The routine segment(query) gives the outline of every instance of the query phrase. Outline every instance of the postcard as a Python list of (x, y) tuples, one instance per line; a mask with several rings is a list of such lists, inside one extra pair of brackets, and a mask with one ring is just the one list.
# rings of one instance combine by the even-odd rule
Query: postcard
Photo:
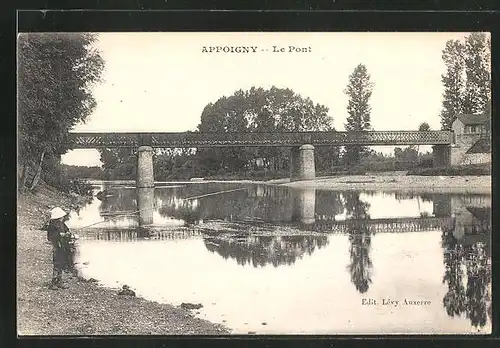
[(18, 335), (299, 335), (490, 334), (492, 329), (491, 252), (491, 94), (490, 33), (475, 32), (33, 32), (18, 34), (18, 155), (17, 315)]

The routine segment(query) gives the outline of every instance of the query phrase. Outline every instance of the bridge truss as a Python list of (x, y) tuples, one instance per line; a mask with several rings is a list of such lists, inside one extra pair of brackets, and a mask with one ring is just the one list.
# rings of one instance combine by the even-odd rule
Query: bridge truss
[(310, 144), (317, 146), (363, 145), (368, 146), (395, 145), (450, 145), (453, 141), (453, 132), (447, 131), (429, 131), (425, 132), (415, 131), (367, 131), (365, 132), (277, 132), (273, 133), (267, 132), (229, 133), (201, 133), (195, 132), (173, 133), (70, 133), (67, 140), (68, 147), (74, 149), (120, 147), (134, 148), (143, 145), (147, 145), (157, 148), (192, 148), (215, 147), (231, 147), (238, 146), (242, 147), (261, 146), (299, 146), (305, 144)]

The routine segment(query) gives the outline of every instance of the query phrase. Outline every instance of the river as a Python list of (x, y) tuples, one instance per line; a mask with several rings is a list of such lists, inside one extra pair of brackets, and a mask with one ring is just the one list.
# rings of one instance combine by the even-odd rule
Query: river
[[(147, 300), (178, 305), (184, 302), (201, 303), (203, 307), (192, 312), (198, 317), (225, 325), (236, 334), (316, 334), (491, 333), (491, 195), (419, 194), (373, 191), (328, 191), (292, 188), (277, 185), (230, 183), (161, 183), (149, 192), (146, 200), (138, 197), (135, 188), (107, 182), (95, 190), (105, 192), (78, 211), (71, 212), (68, 226), (79, 234), (77, 266), (84, 277), (97, 279), (102, 286), (116, 288), (126, 284)], [(150, 225), (139, 229), (138, 198), (152, 205), (141, 209)]]

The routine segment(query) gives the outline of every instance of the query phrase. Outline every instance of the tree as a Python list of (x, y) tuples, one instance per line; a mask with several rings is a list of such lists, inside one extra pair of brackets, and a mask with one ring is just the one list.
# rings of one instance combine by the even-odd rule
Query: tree
[(59, 156), (69, 150), (64, 144), (69, 130), (79, 122), (84, 122), (94, 109), (96, 104), (91, 92), (92, 86), (100, 80), (104, 64), (99, 52), (93, 47), (98, 37), (93, 34), (71, 33), (23, 33), (18, 36), (18, 109), (19, 160), (22, 170), (20, 186), (21, 190), (27, 184), (30, 168), (35, 167), (33, 178), (29, 184), (31, 189), (35, 188), (40, 177), (43, 163), (46, 157)]
[[(209, 103), (203, 110), (198, 128), (198, 132), (282, 132), (305, 131), (327, 131), (334, 130), (332, 126), (332, 119), (328, 114), (328, 109), (325, 105), (314, 104), (311, 99), (303, 97), (289, 89), (282, 89), (274, 87), (268, 90), (253, 87), (246, 91), (240, 90), (228, 97), (222, 97), (214, 103)], [(263, 158), (266, 168), (278, 171), (288, 167), (288, 149), (267, 147), (251, 148), (245, 148), (231, 147), (233, 148), (205, 149), (197, 152), (201, 163), (211, 170), (238, 171), (249, 167), (258, 158)], [(337, 152), (331, 147), (329, 153), (322, 155), (334, 157)], [(328, 163), (322, 160), (317, 163)]]
[(176, 148), (172, 149), (156, 149), (154, 155), (154, 174), (155, 180), (167, 180), (175, 178), (184, 178), (185, 176), (192, 177), (197, 174), (196, 154), (195, 149), (185, 148)]
[(491, 57), (490, 37), (483, 33), (471, 33), (463, 42), (456, 40), (448, 40), (444, 49), (442, 57), (446, 67), (446, 73), (442, 75), (442, 81), (444, 88), (441, 115), (440, 113), (442, 130), (449, 130), (458, 113), (476, 114), (484, 112), (487, 108), (491, 97), (491, 65), (490, 61)]
[(458, 40), (448, 40), (442, 55), (442, 57), (446, 66), (446, 73), (441, 76), (441, 78), (444, 88), (441, 115), (440, 113), (442, 130), (451, 130), (451, 126), (456, 117), (457, 114), (463, 112), (462, 97), (465, 90), (465, 81), (466, 77), (464, 74), (465, 65), (464, 56), (464, 45)]
[(133, 179), (136, 177), (137, 157), (132, 153), (131, 149), (123, 148), (105, 148), (99, 149), (100, 155), (100, 160), (103, 164), (102, 167), (104, 171), (104, 179), (108, 180), (123, 179)]
[(409, 146), (404, 149), (399, 148), (401, 147), (396, 147), (394, 150), (394, 154), (396, 162), (401, 163), (405, 165), (409, 165), (411, 163), (416, 163), (418, 160), (418, 151), (416, 147), (417, 146)]
[(102, 167), (94, 166), (90, 167), (86, 166), (81, 166), (61, 164), (61, 168), (64, 173), (65, 177), (69, 179), (77, 179), (81, 178), (98, 179), (102, 179), (103, 171)]
[[(370, 76), (365, 65), (359, 64), (349, 77), (349, 82), (344, 92), (348, 95), (349, 99), (347, 109), (349, 115), (345, 127), (346, 131), (366, 131), (371, 128), (370, 117), (371, 107), (369, 103), (374, 84), (370, 80)], [(361, 156), (366, 150), (366, 148), (359, 145), (347, 145), (345, 148), (345, 157), (346, 163), (351, 164), (358, 163)]]
[(491, 100), (488, 100), (485, 106), (484, 113), (488, 119), (488, 120), (486, 123), (486, 132), (489, 133), (491, 132), (491, 120), (492, 116), (491, 105)]
[(419, 125), (418, 131), (425, 132), (430, 131), (430, 125), (426, 122), (424, 122)]
[(463, 98), (463, 109), (464, 113), (473, 114), (477, 114), (483, 112), (490, 96), (490, 64), (489, 60), (490, 54), (490, 49), (485, 33), (472, 33), (465, 39), (464, 62), (465, 60), (466, 79), (465, 92)]
[[(430, 125), (426, 122), (424, 122), (419, 125), (418, 131), (425, 132), (430, 131)], [(417, 147), (417, 155), (419, 152), (419, 144)]]

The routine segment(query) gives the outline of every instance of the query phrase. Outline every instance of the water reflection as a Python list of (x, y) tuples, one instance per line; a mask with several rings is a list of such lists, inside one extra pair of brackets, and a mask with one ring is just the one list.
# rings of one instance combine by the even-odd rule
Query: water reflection
[(350, 261), (348, 268), (352, 282), (357, 290), (361, 293), (367, 292), (372, 281), (371, 274), (373, 265), (370, 258), (371, 236), (372, 233), (366, 221), (370, 219), (368, 212), (370, 205), (360, 199), (360, 194), (356, 192), (349, 192), (344, 195), (344, 202), (347, 213), (347, 220), (351, 220), (353, 223), (348, 225), (347, 233), (350, 245), (349, 252)]
[[(239, 189), (235, 186), (219, 184), (189, 184), (151, 189), (137, 193), (135, 189), (106, 188), (108, 195), (100, 201), (99, 211), (101, 216), (109, 220), (117, 220), (134, 217), (133, 213), (139, 210), (149, 213), (142, 217), (143, 224), (148, 224), (153, 220), (154, 225), (163, 225), (172, 219), (182, 220), (187, 225), (193, 225), (206, 221), (216, 220), (236, 222), (246, 221), (263, 222), (282, 225), (293, 223), (307, 231), (312, 230), (326, 232), (329, 226), (345, 224), (349, 221), (357, 221), (356, 211), (351, 211), (352, 192), (327, 191), (310, 189), (291, 189), (283, 186), (267, 185), (249, 185)], [(400, 219), (398, 223), (405, 222), (422, 225), (417, 230), (430, 228), (439, 229), (444, 224), (438, 225), (437, 219), (431, 220), (425, 218), (440, 218), (449, 219), (459, 206), (487, 206), (492, 200), (479, 195), (470, 195), (466, 196), (433, 194), (421, 195), (402, 193), (383, 194), (375, 192), (358, 193), (360, 199), (373, 202), (368, 209), (372, 218), (368, 225), (390, 223), (390, 219)], [(391, 209), (389, 216), (381, 216), (377, 211), (384, 210), (382, 205), (386, 197), (398, 205), (397, 209)], [(407, 225), (397, 227), (405, 230), (411, 226)], [(421, 218), (417, 222), (412, 219)]]
[(199, 206), (199, 200), (187, 200), (178, 198), (173, 195), (162, 200), (161, 205), (159, 208), (159, 214), (163, 217), (172, 217), (178, 219), (183, 220), (185, 225), (188, 226), (198, 224), (201, 220), (202, 215)]
[(238, 264), (243, 266), (248, 264), (257, 267), (262, 267), (268, 265), (272, 265), (276, 267), (283, 265), (290, 265), (294, 263), (305, 255), (310, 255), (317, 249), (324, 247), (328, 244), (328, 240), (327, 236), (252, 236), (241, 238), (236, 237), (230, 238), (222, 237), (205, 237), (204, 240), (205, 247), (210, 251), (218, 254), (225, 259), (230, 258), (236, 260)]
[(137, 202), (139, 214), (139, 226), (143, 226), (152, 225), (153, 223), (154, 199), (154, 190), (153, 186), (148, 188), (137, 188)]
[(135, 188), (118, 188), (104, 184), (101, 192), (105, 193), (97, 198), (100, 200), (100, 205), (99, 209), (101, 214), (112, 213), (117, 214), (121, 212), (128, 212), (136, 210), (137, 206), (137, 196)]
[(491, 264), (490, 260), (491, 208), (468, 207), (459, 209), (455, 214), (454, 221), (455, 225), (453, 228), (443, 229), (442, 238), (442, 243), (444, 254), (445, 273), (442, 282), (448, 285), (448, 290), (443, 299), (443, 304), (450, 317), (465, 315), (474, 327), (482, 327), (486, 325), (488, 315), (491, 322)]
[(293, 191), (293, 211), (291, 220), (294, 222), (299, 222), (306, 225), (312, 224), (315, 222), (316, 206), (316, 191), (313, 189), (298, 189)]
[(202, 236), (202, 233), (198, 230), (191, 229), (173, 230), (159, 230), (143, 229), (139, 227), (137, 228), (120, 230), (100, 229), (95, 230), (92, 235), (92, 239), (97, 240), (108, 241), (131, 242), (144, 239), (145, 237), (150, 240), (179, 240)]
[[(130, 243), (108, 243), (113, 242), (135, 242), (148, 236), (151, 242), (139, 243), (144, 253), (152, 252), (158, 261), (166, 258), (165, 248), (178, 248), (177, 259), (188, 252), (186, 264), (176, 265), (183, 271), (192, 260), (212, 263), (215, 272), (247, 272), (257, 285), (267, 273), (268, 281), (287, 272), (298, 275), (302, 271), (314, 278), (321, 266), (330, 267), (330, 274), (322, 272), (322, 279), (316, 279), (319, 289), (329, 286), (330, 292), (345, 285), (340, 292), (348, 292), (352, 303), (357, 303), (357, 297), (373, 296), (381, 291), (395, 292), (396, 285), (411, 295), (422, 295), (414, 287), (423, 282), (429, 294), (436, 289), (441, 292), (433, 301), (443, 321), (448, 316), (457, 321), (467, 321), (472, 327), (483, 328), (491, 324), (491, 196), (477, 195), (423, 194), (316, 190), (312, 189), (292, 189), (282, 186), (262, 185), (186, 184), (152, 189), (144, 193), (143, 199), (135, 189), (107, 188), (107, 195), (97, 202), (82, 209), (82, 217), (94, 208), (94, 213), (110, 223), (103, 228), (96, 228), (85, 237), (100, 240), (97, 244), (108, 252), (107, 245), (129, 245), (128, 256), (134, 246)], [(405, 284), (396, 274), (397, 266), (387, 269), (387, 257), (396, 255), (393, 262), (397, 264), (399, 255), (393, 245), (411, 255), (411, 259), (423, 258), (429, 274), (423, 272), (415, 279), (408, 278)], [(151, 225), (147, 235), (140, 232), (140, 215), (136, 214), (140, 207), (148, 207), (151, 214), (143, 217), (142, 226)], [(328, 277), (341, 279), (343, 274), (347, 276), (342, 284), (328, 283)], [(179, 286), (179, 295), (190, 289)], [(113, 247), (109, 247), (109, 257), (113, 257)], [(307, 270), (314, 261), (316, 268)], [(231, 282), (229, 276), (222, 280)], [(182, 239), (179, 243), (169, 242)]]

